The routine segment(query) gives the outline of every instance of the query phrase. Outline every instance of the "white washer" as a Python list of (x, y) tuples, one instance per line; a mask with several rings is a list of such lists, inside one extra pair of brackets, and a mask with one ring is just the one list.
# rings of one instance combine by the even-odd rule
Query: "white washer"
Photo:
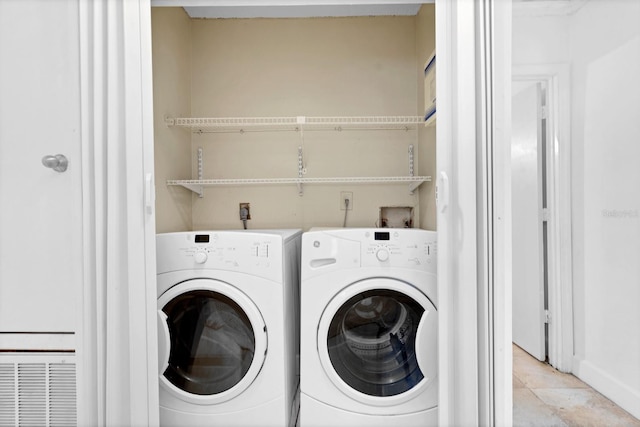
[(438, 386), (437, 381), (437, 324), (436, 233), (418, 229), (337, 229), (333, 230), (312, 230), (302, 235), (301, 293), (301, 392), (300, 426), (422, 426), (437, 425)]
[(299, 273), (301, 230), (279, 230), (253, 231), (209, 231), (157, 234), (160, 403), (160, 425), (165, 426), (291, 426), (295, 424), (299, 407)]

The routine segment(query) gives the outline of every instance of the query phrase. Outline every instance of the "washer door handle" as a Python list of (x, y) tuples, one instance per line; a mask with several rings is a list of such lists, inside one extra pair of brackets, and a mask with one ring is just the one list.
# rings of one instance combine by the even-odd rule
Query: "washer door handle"
[(171, 342), (167, 315), (162, 310), (158, 310), (158, 365), (159, 375), (163, 375), (167, 368), (168, 368)]
[(421, 318), (416, 332), (415, 349), (418, 366), (422, 372), (426, 381), (429, 382), (435, 378), (437, 374), (438, 362), (437, 315), (436, 311), (425, 310)]

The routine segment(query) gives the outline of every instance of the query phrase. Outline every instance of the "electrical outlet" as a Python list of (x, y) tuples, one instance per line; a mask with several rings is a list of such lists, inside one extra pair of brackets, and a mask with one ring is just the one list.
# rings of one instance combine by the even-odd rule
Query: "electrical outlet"
[[(353, 208), (353, 193), (351, 192), (346, 192), (344, 191), (340, 193), (340, 210), (352, 210)], [(348, 205), (347, 203), (348, 200)]]
[[(250, 210), (250, 203), (240, 203), (239, 206), (239, 211), (240, 219), (243, 220), (249, 220), (251, 219)], [(244, 211), (246, 208), (246, 214), (245, 211)]]

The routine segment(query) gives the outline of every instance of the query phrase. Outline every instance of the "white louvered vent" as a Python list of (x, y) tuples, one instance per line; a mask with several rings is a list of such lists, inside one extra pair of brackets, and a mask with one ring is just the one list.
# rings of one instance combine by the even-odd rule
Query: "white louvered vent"
[(0, 363), (0, 426), (15, 426), (16, 422), (16, 380), (15, 365), (12, 363)]
[(54, 426), (77, 426), (76, 363), (42, 362), (18, 362), (12, 363), (0, 363), (0, 427)]
[(73, 426), (77, 425), (76, 396), (76, 370), (75, 364), (57, 363), (50, 363), (49, 368), (49, 426)]
[(47, 413), (46, 382), (46, 364), (42, 363), (21, 363), (17, 365), (18, 385), (18, 426), (45, 426)]

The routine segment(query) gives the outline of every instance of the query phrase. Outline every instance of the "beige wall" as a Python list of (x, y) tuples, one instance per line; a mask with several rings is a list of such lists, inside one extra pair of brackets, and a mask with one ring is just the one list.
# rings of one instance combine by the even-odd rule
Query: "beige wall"
[[(436, 230), (436, 215), (435, 196), (436, 170), (436, 125), (420, 128), (418, 150), (419, 165), (418, 174), (432, 176), (432, 181), (422, 185), (419, 190), (420, 208), (420, 226), (425, 229)], [(424, 67), (425, 63), (435, 48), (435, 4), (425, 4), (421, 8), (416, 18), (416, 53), (418, 65), (418, 112), (424, 112)]]
[[(418, 34), (435, 30), (417, 30), (417, 17), (360, 17), (354, 18), (192, 20), (191, 117), (333, 116), (420, 115), (417, 92), (422, 81), (416, 78), (416, 70), (422, 67), (424, 60), (416, 58)], [(298, 170), (298, 147), (303, 146), (307, 177), (358, 176), (403, 176), (408, 174), (408, 146), (413, 143), (417, 149), (420, 130), (413, 129), (408, 131), (336, 131), (213, 133), (191, 134), (192, 177), (196, 177), (196, 154), (198, 146), (204, 150), (204, 178), (265, 178), (296, 177)], [(241, 228), (237, 207), (242, 201), (251, 203), (250, 228), (273, 228), (294, 227), (306, 229), (315, 226), (342, 226), (345, 211), (340, 209), (340, 191), (353, 192), (353, 210), (348, 211), (347, 227), (376, 226), (380, 206), (410, 206), (414, 208), (414, 227), (423, 219), (418, 191), (411, 195), (406, 184), (362, 185), (328, 185), (310, 184), (304, 186), (301, 197), (295, 185), (214, 187), (207, 188), (203, 198), (193, 197), (192, 229), (218, 229)], [(416, 173), (425, 171), (418, 164), (424, 156), (416, 157)], [(171, 187), (174, 192), (189, 192), (179, 187)], [(188, 135), (188, 130), (176, 130)]]
[(191, 108), (191, 20), (182, 8), (152, 8), (152, 39), (154, 102), (155, 173), (156, 179), (156, 232), (186, 231), (192, 229), (192, 194), (179, 187), (168, 187), (165, 183), (167, 179), (191, 179), (190, 134), (180, 129), (167, 127), (164, 122), (164, 116), (190, 116)]

